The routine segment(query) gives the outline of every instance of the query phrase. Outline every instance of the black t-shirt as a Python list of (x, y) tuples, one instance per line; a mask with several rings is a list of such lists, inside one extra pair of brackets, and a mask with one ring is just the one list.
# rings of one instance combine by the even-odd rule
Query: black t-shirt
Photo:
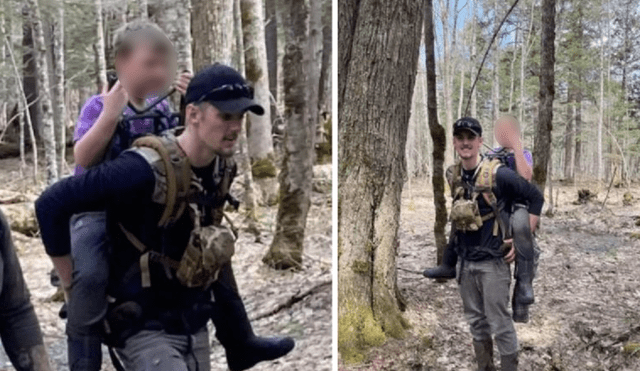
[[(506, 166), (501, 166), (497, 169), (495, 178), (496, 184), (493, 191), (502, 209), (509, 210), (512, 203), (516, 201), (522, 201), (529, 205), (529, 214), (540, 215), (544, 201), (543, 196), (537, 188)], [(484, 222), (482, 227), (477, 232), (455, 232), (455, 245), (463, 258), (467, 260), (478, 261), (502, 257), (500, 247), (503, 242), (501, 232), (497, 236), (493, 236), (493, 228), (496, 221), (494, 218)], [(482, 196), (478, 196), (478, 205), (481, 216), (493, 211), (491, 207)], [(470, 185), (474, 183), (475, 170), (463, 170), (462, 181)]]

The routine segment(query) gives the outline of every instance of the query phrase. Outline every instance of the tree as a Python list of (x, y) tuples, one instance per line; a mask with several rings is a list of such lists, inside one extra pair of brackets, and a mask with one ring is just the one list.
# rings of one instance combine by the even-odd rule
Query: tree
[(330, 87), (331, 83), (331, 69), (332, 35), (332, 0), (325, 0), (324, 5), (324, 9), (322, 19), (322, 40), (323, 38), (322, 51), (321, 68), (320, 72), (319, 89), (318, 104), (321, 111), (331, 111), (331, 91)]
[(432, 184), (434, 196), (434, 202), (436, 213), (436, 221), (434, 225), (434, 233), (436, 242), (437, 256), (437, 264), (441, 263), (443, 258), (444, 250), (447, 244), (445, 233), (445, 229), (448, 217), (445, 195), (444, 174), (445, 154), (447, 143), (452, 144), (446, 141), (445, 129), (439, 124), (437, 114), (437, 103), (435, 61), (435, 43), (432, 0), (427, 0), (425, 8), (425, 20), (424, 25), (425, 39), (427, 100), (428, 122), (433, 144), (432, 161), (433, 165), (432, 172)]
[(55, 82), (53, 89), (54, 119), (56, 138), (56, 151), (60, 161), (60, 172), (62, 172), (66, 164), (66, 108), (64, 96), (64, 86), (65, 82), (64, 77), (65, 68), (64, 61), (64, 2), (62, 0), (58, 1), (57, 17), (54, 21), (53, 44), (53, 59)]
[(102, 0), (94, 0), (96, 23), (96, 33), (97, 37), (94, 45), (96, 68), (96, 79), (99, 93), (100, 92), (107, 88), (106, 71), (105, 43), (104, 34), (103, 13)]
[(22, 47), (23, 49), (23, 68), (22, 79), (23, 89), (27, 99), (28, 112), (31, 122), (35, 125), (34, 130), (37, 137), (41, 137), (41, 128), (39, 125), (41, 122), (41, 106), (37, 102), (39, 98), (39, 92), (40, 88), (37, 83), (37, 77), (35, 50), (32, 26), (29, 18), (30, 10), (27, 4), (22, 7), (23, 29)]
[(545, 189), (550, 151), (553, 113), (554, 87), (555, 41), (555, 0), (542, 0), (541, 11), (541, 22), (542, 26), (541, 35), (540, 80), (538, 125), (534, 143), (534, 158), (533, 181), (541, 190)]
[(393, 2), (382, 2), (373, 0), (339, 2), (339, 115), (341, 121), (339, 155), (340, 160), (338, 198), (338, 314), (339, 318), (338, 347), (344, 360), (357, 361), (362, 359), (362, 352), (367, 346), (379, 344), (384, 341), (386, 335), (401, 336), (406, 325), (400, 311), (396, 272), (396, 256), (401, 194), (406, 173), (405, 164), (405, 148), (411, 101), (417, 67), (422, 19), (422, 0), (404, 0)]
[(199, 71), (204, 67), (217, 62), (227, 65), (233, 65), (233, 57), (236, 52), (235, 48), (234, 27), (233, 11), (234, 0), (192, 0), (193, 7), (191, 17), (191, 30), (193, 37), (193, 62), (195, 71)]
[(48, 68), (47, 54), (38, 0), (28, 0), (28, 5), (30, 9), (30, 14), (31, 28), (33, 32), (34, 50), (38, 83), (40, 87), (40, 99), (42, 126), (42, 139), (44, 143), (45, 158), (47, 173), (47, 183), (51, 184), (58, 179), (58, 173), (56, 159), (56, 154), (55, 135), (52, 109), (53, 109), (50, 95), (49, 82), (47, 74)]
[[(303, 244), (307, 216), (310, 205), (311, 182), (313, 175), (313, 145), (315, 129), (314, 122), (310, 115), (314, 108), (317, 114), (317, 94), (319, 74), (317, 39), (309, 35), (307, 24), (309, 17), (309, 10), (303, 1), (285, 0), (283, 6), (285, 37), (285, 53), (283, 61), (283, 70), (288, 72), (284, 75), (283, 83), (285, 106), (285, 119), (287, 126), (284, 139), (285, 152), (281, 171), (279, 175), (279, 205), (275, 235), (269, 250), (263, 258), (263, 262), (276, 269), (300, 268), (302, 261)], [(311, 2), (312, 12), (317, 12), (318, 3)], [(316, 20), (311, 19), (309, 29), (319, 20), (319, 13)]]
[(277, 1), (275, 0), (265, 0), (265, 37), (268, 75), (269, 83), (269, 89), (271, 97), (271, 102), (270, 109), (272, 126), (276, 119), (276, 103), (278, 99), (278, 36)]
[(249, 113), (247, 117), (249, 155), (253, 163), (273, 167), (273, 144), (271, 132), (270, 97), (264, 22), (263, 15), (262, 0), (240, 0), (242, 19), (243, 40), (245, 53), (245, 72), (246, 78), (255, 88), (255, 99), (265, 108), (265, 115), (259, 116)]

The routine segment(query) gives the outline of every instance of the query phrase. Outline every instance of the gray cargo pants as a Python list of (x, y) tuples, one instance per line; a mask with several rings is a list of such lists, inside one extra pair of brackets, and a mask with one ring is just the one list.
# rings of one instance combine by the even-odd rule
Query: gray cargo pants
[(209, 338), (207, 328), (205, 327), (193, 335), (173, 335), (157, 330), (143, 330), (127, 339), (124, 348), (117, 348), (116, 352), (123, 364), (124, 368), (129, 371), (211, 371)]
[(517, 337), (511, 316), (508, 309), (509, 301), (509, 289), (511, 278), (510, 266), (501, 259), (503, 258), (475, 262), (471, 261), (463, 261), (460, 273), (460, 291), (463, 303), (464, 313), (469, 325), (474, 340), (479, 341), (490, 339), (493, 333), (499, 351), (502, 356), (513, 354), (518, 350)]

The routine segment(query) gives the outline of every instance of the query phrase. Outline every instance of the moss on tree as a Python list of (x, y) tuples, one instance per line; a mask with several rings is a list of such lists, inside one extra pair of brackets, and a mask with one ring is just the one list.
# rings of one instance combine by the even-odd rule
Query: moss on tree
[(272, 160), (268, 158), (264, 158), (255, 161), (252, 165), (252, 174), (254, 178), (258, 179), (267, 178), (271, 178), (276, 177), (277, 170)]
[(341, 310), (342, 314), (339, 316), (338, 331), (338, 349), (343, 361), (348, 364), (358, 363), (364, 361), (368, 347), (381, 345), (386, 341), (386, 337), (381, 327), (376, 321), (370, 308), (349, 301)]

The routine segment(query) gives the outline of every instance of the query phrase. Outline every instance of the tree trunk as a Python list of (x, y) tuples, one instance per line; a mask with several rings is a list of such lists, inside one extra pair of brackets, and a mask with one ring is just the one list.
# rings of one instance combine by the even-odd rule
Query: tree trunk
[(57, 155), (60, 160), (60, 173), (62, 174), (66, 166), (66, 109), (64, 92), (64, 74), (65, 70), (64, 57), (64, 2), (59, 0), (57, 18), (54, 23), (53, 42), (53, 63), (54, 67), (55, 83), (53, 91), (54, 118), (56, 138), (56, 149)]
[(551, 135), (552, 129), (554, 90), (555, 36), (555, 0), (542, 0), (541, 13), (542, 22), (541, 39), (540, 74), (539, 111), (537, 131), (534, 142), (534, 157), (533, 182), (538, 185), (540, 190), (544, 191), (547, 178), (547, 172), (551, 142)]
[[(472, 30), (471, 53), (471, 59), (469, 65), (470, 86), (473, 82), (473, 69), (476, 63), (476, 57), (477, 49), (476, 45), (477, 35), (477, 26), (478, 28), (477, 19), (477, 1), (473, 1), (472, 16)], [(471, 117), (478, 118), (477, 105), (477, 89), (473, 89), (471, 93)]]
[(23, 53), (23, 68), (22, 79), (23, 89), (27, 99), (28, 114), (34, 126), (34, 131), (37, 138), (40, 138), (41, 132), (40, 122), (42, 122), (41, 117), (41, 105), (38, 101), (40, 88), (37, 81), (37, 76), (35, 54), (35, 50), (32, 27), (29, 18), (30, 10), (27, 4), (22, 7), (23, 25), (23, 37), (22, 41)]
[(191, 31), (193, 35), (193, 62), (195, 71), (198, 71), (207, 66), (217, 62), (230, 66), (234, 64), (233, 58), (235, 51), (234, 24), (232, 15), (234, 0), (192, 0), (191, 25)]
[[(257, 205), (254, 188), (254, 183), (251, 168), (251, 163), (248, 151), (247, 130), (247, 121), (245, 117), (242, 123), (242, 129), (239, 137), (240, 155), (239, 164), (243, 175), (244, 197), (244, 204), (247, 220), (251, 223), (258, 221), (256, 212)], [(242, 26), (240, 6), (240, 0), (232, 0), (233, 27), (233, 31), (235, 50), (233, 54), (234, 66), (239, 72), (245, 70), (244, 55), (244, 49), (242, 33)]]
[[(261, 261), (276, 269), (301, 268), (306, 221), (310, 205), (311, 182), (313, 174), (313, 142), (315, 127), (309, 113), (314, 110), (317, 112), (317, 94), (319, 71), (319, 64), (316, 58), (318, 35), (313, 35), (313, 24), (320, 19), (311, 20), (309, 24), (310, 35), (307, 31), (307, 20), (309, 16), (309, 10), (303, 1), (285, 0), (283, 5), (285, 17), (286, 52), (283, 61), (283, 70), (287, 72), (284, 77), (283, 85), (285, 93), (285, 119), (287, 123), (284, 140), (284, 156), (282, 169), (279, 175), (279, 205), (275, 235), (269, 250)], [(311, 7), (318, 8), (318, 2)], [(312, 8), (311, 12), (318, 11)]]
[(338, 300), (338, 348), (345, 361), (361, 361), (363, 351), (367, 346), (380, 344), (385, 338), (385, 334), (396, 337), (402, 335), (406, 324), (399, 309), (396, 270), (396, 255), (402, 188), (405, 175), (405, 145), (419, 51), (423, 0), (404, 0), (393, 2), (382, 2), (374, 0), (339, 2), (340, 11), (339, 36), (340, 53), (339, 90), (342, 95), (339, 110), (341, 124), (339, 142), (340, 157), (338, 200)]
[(94, 47), (96, 66), (96, 71), (97, 75), (96, 78), (98, 91), (101, 92), (107, 89), (106, 70), (105, 45), (104, 32), (102, 0), (95, 0), (96, 31), (97, 37)]
[[(500, 35), (498, 30), (498, 35), (493, 44), (493, 64), (492, 105), (493, 111), (492, 109), (491, 131), (487, 130), (487, 132), (492, 134), (487, 136), (490, 145), (493, 147), (493, 141), (494, 137), (493, 132), (493, 127), (500, 114), (500, 44)], [(497, 30), (501, 20), (498, 14), (499, 12), (499, 0), (494, 0), (494, 28)]]
[(55, 135), (52, 109), (53, 109), (50, 95), (49, 82), (47, 74), (48, 68), (47, 54), (39, 7), (38, 0), (28, 0), (29, 7), (31, 8), (31, 27), (33, 31), (34, 51), (38, 83), (41, 88), (40, 93), (40, 103), (42, 111), (42, 139), (44, 143), (45, 158), (47, 173), (47, 183), (51, 184), (58, 179), (58, 174), (56, 156)]
[(142, 19), (148, 19), (148, 0), (137, 0), (138, 9), (137, 16)]
[(596, 176), (598, 181), (604, 180), (603, 137), (604, 114), (605, 106), (604, 86), (605, 62), (605, 48), (604, 31), (601, 35), (600, 61), (599, 102), (597, 136), (597, 160)]
[(572, 83), (569, 83), (567, 105), (567, 120), (565, 128), (564, 143), (564, 180), (573, 181), (573, 155), (574, 129), (573, 125), (575, 117), (575, 88)]
[(332, 0), (325, 0), (325, 4), (322, 19), (322, 37), (323, 41), (322, 46), (322, 57), (320, 74), (318, 103), (320, 112), (331, 112), (331, 74), (332, 38)]
[(445, 129), (439, 124), (437, 116), (437, 103), (435, 61), (435, 42), (432, 4), (432, 0), (427, 0), (425, 8), (425, 32), (426, 76), (428, 115), (429, 127), (433, 145), (432, 185), (434, 194), (434, 204), (436, 212), (436, 221), (434, 225), (434, 233), (436, 242), (437, 256), (437, 265), (441, 264), (445, 248), (447, 243), (445, 233), (445, 229), (448, 217), (446, 201), (444, 194), (445, 189), (444, 180), (444, 175), (445, 153), (447, 145), (452, 145), (452, 142), (445, 142)]
[(265, 35), (267, 62), (269, 86), (269, 89), (271, 97), (270, 102), (271, 124), (275, 123), (277, 118), (276, 107), (275, 103), (277, 102), (278, 92), (278, 26), (276, 9), (277, 5), (277, 0), (265, 0)]
[[(262, 116), (258, 116), (252, 113), (247, 114), (248, 126), (248, 136), (249, 154), (253, 164), (258, 163), (262, 166), (273, 166), (273, 147), (270, 108), (270, 97), (267, 62), (264, 21), (263, 17), (262, 0), (240, 0), (242, 19), (243, 40), (245, 53), (245, 72), (246, 78), (255, 88), (255, 100), (264, 107), (266, 113)], [(254, 170), (254, 176), (258, 175)]]
[[(452, 94), (452, 79), (451, 75), (453, 70), (450, 66), (452, 63), (452, 57), (451, 59), (453, 39), (449, 34), (449, 24), (450, 0), (440, 0), (442, 29), (443, 38), (442, 42), (443, 46), (443, 62), (442, 66), (443, 78), (443, 97), (445, 105), (445, 115), (446, 121), (445, 125), (446, 137), (446, 143), (452, 143), (453, 139), (452, 125), (454, 121), (453, 117)], [(453, 149), (446, 149), (445, 154), (445, 165), (452, 165), (454, 161), (454, 154)]]

